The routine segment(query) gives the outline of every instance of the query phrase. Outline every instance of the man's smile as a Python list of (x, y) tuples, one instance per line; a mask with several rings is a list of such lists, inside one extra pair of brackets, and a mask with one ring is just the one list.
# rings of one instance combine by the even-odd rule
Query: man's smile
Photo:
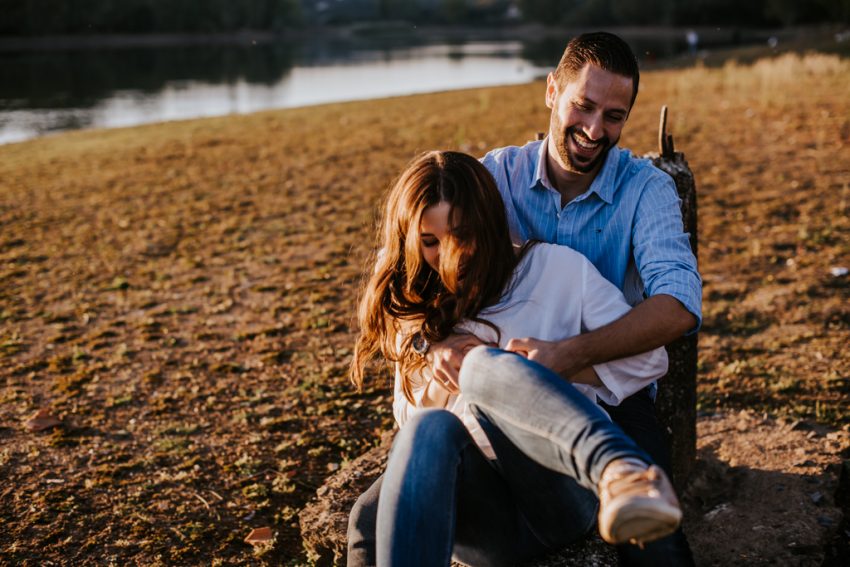
[(578, 148), (580, 150), (585, 150), (579, 153), (588, 155), (589, 158), (594, 153), (601, 147), (603, 148), (607, 146), (607, 139), (603, 137), (596, 141), (592, 140), (575, 128), (571, 128), (569, 132), (569, 136)]

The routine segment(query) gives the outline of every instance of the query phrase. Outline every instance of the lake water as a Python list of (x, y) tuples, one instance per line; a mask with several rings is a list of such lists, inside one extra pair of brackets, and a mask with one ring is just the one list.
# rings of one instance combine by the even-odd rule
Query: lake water
[[(346, 39), (230, 45), (188, 45), (164, 47), (100, 48), (56, 50), (0, 51), (0, 143), (14, 142), (71, 129), (127, 126), (162, 121), (253, 112), (259, 110), (483, 86), (523, 83), (545, 75), (557, 62), (566, 38), (523, 41), (505, 39), (441, 42), (396, 40)], [(684, 50), (683, 41), (650, 41), (632, 45), (643, 57), (666, 57)]]

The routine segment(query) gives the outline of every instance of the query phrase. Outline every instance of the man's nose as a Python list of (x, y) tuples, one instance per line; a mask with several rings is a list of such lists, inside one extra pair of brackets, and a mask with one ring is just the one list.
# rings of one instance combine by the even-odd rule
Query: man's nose
[(593, 115), (586, 120), (583, 129), (585, 135), (594, 141), (601, 139), (604, 134), (604, 130), (602, 126), (602, 121), (601, 116)]

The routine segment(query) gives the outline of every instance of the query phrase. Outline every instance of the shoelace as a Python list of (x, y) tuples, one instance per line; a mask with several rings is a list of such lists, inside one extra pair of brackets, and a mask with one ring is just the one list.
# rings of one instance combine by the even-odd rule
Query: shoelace
[[(600, 490), (602, 498), (609, 500), (616, 496), (646, 495), (652, 497), (659, 497), (661, 493), (657, 486), (659, 478), (657, 473), (653, 468), (643, 470), (639, 470), (623, 473), (616, 472), (612, 474), (610, 478), (604, 479)], [(646, 487), (647, 483), (649, 483), (649, 488)]]

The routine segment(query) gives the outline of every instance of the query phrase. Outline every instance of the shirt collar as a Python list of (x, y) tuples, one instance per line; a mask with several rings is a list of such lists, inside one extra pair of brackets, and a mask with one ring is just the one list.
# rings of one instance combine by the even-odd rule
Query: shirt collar
[[(610, 205), (613, 201), (614, 185), (620, 150), (617, 145), (610, 149), (603, 165), (587, 191), (579, 199), (583, 198), (592, 193), (596, 193), (604, 201)], [(541, 142), (538, 148), (536, 169), (532, 187), (539, 187), (558, 191), (549, 180), (547, 169), (548, 145), (548, 135)]]

